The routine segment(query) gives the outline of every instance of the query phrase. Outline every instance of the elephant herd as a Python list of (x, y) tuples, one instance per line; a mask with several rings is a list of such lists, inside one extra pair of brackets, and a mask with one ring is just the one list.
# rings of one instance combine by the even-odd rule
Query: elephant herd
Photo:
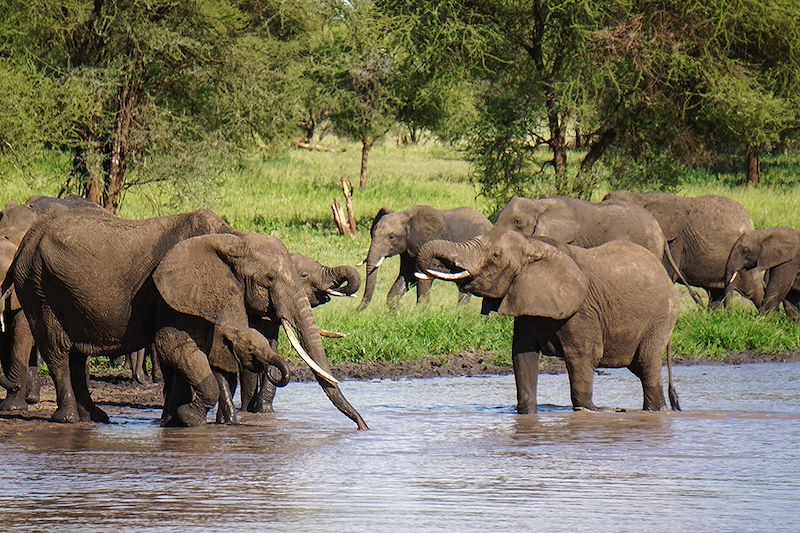
[[(89, 389), (87, 357), (100, 355), (117, 356), (149, 350), (158, 358), (163, 378), (162, 426), (194, 426), (205, 423), (209, 409), (218, 404), (217, 422), (234, 423), (238, 420), (232, 394), (241, 383), (241, 410), (271, 412), (276, 388), (289, 383), (289, 371), (276, 346), (281, 327), (334, 406), (363, 430), (368, 425), (346, 398), (331, 371), (311, 309), (337, 296), (355, 296), (362, 280), (351, 266), (328, 267), (300, 254), (291, 254), (276, 237), (237, 230), (209, 210), (142, 220), (123, 220), (80, 198), (33, 197), (22, 205), (8, 204), (0, 217), (0, 268), (2, 272), (2, 332), (0, 385), (8, 391), (0, 410), (22, 410), (38, 399), (37, 352), (47, 364), (56, 392), (57, 408), (51, 419), (58, 422), (108, 421), (108, 416), (93, 402)], [(497, 312), (514, 318), (512, 352), (519, 413), (536, 412), (539, 354), (561, 357), (567, 365), (573, 409), (598, 410), (591, 397), (596, 367), (627, 367), (642, 381), (644, 410), (659, 410), (667, 406), (661, 382), (662, 357), (667, 352), (668, 396), (672, 410), (681, 409), (672, 381), (670, 339), (680, 311), (675, 281), (707, 291), (710, 307), (725, 306), (733, 289), (766, 313), (781, 305), (792, 318), (800, 318), (800, 232), (789, 227), (758, 231), (742, 205), (720, 196), (686, 198), (668, 194), (619, 191), (596, 203), (561, 197), (511, 200), (493, 223), (472, 208), (441, 210), (424, 205), (396, 213), (382, 208), (372, 224), (361, 310), (372, 301), (380, 266), (387, 257), (400, 255), (400, 269), (386, 299), (392, 308), (409, 288), (416, 285), (418, 302), (426, 301), (434, 278), (457, 283), (462, 305), (471, 294), (482, 298), (482, 313)]]

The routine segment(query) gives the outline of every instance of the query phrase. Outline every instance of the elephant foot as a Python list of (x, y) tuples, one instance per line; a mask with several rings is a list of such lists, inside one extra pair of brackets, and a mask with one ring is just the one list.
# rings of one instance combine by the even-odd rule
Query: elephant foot
[(206, 419), (207, 411), (200, 412), (200, 410), (191, 404), (185, 404), (180, 406), (177, 410), (176, 416), (178, 424), (188, 427), (193, 427), (206, 424)]
[(26, 400), (24, 391), (20, 390), (13, 392), (8, 392), (5, 399), (0, 402), (0, 411), (26, 411), (28, 408), (28, 403)]
[(235, 409), (228, 413), (224, 413), (223, 410), (218, 408), (216, 415), (216, 423), (226, 425), (238, 425), (239, 423), (238, 417)]
[(51, 417), (51, 421), (58, 423), (76, 423), (80, 421), (80, 418), (78, 414), (77, 409), (73, 408), (65, 407), (59, 407)]
[(95, 405), (93, 405), (87, 409), (80, 405), (79, 406), (78, 411), (79, 413), (80, 421), (85, 422), (110, 423), (110, 419), (107, 413)]
[(274, 409), (272, 403), (260, 402), (256, 402), (247, 407), (247, 411), (253, 413), (274, 413)]

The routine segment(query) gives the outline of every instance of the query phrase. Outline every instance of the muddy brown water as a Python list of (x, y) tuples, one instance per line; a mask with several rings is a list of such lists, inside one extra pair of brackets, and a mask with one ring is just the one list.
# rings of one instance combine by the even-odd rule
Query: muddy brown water
[(108, 425), (65, 426), (39, 422), (34, 428), (4, 437), (0, 443), (0, 527), (6, 531), (529, 531), (797, 531), (800, 526), (800, 363), (734, 366), (679, 366), (675, 373), (684, 413), (642, 413), (639, 382), (626, 370), (604, 372), (595, 379), (596, 404), (628, 408), (629, 412), (575, 413), (570, 410), (566, 375), (541, 375), (538, 415), (520, 416), (513, 413), (514, 387), (512, 376), (357, 382), (344, 382), (343, 389), (373, 429), (359, 433), (330, 405), (316, 384), (294, 383), (280, 393), (274, 415), (246, 415), (242, 426), (163, 429), (157, 426), (157, 409), (123, 408)]

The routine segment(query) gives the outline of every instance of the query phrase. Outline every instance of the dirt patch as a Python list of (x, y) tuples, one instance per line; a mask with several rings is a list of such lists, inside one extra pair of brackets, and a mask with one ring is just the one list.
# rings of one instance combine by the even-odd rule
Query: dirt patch
[[(333, 374), (343, 380), (391, 380), (438, 377), (496, 375), (511, 374), (512, 367), (497, 365), (494, 361), (494, 356), (491, 352), (469, 351), (454, 355), (435, 357), (400, 363), (385, 363), (345, 364), (333, 366)], [(162, 384), (137, 384), (122, 373), (92, 378), (90, 386), (94, 400), (111, 416), (120, 414), (123, 410), (133, 408), (160, 408), (162, 404)], [(0, 412), (0, 436), (43, 428), (56, 408), (54, 388), (49, 378), (42, 378), (41, 402), (31, 406), (27, 412)], [(709, 364), (731, 364), (736, 365), (769, 362), (789, 362), (800, 361), (800, 353), (763, 354), (751, 352), (731, 353), (722, 358), (698, 358), (676, 357), (674, 363), (684, 365)], [(562, 360), (549, 357), (541, 357), (540, 362), (540, 373), (565, 373), (565, 366)], [(308, 368), (294, 365), (291, 368), (294, 381), (307, 381), (313, 378)]]

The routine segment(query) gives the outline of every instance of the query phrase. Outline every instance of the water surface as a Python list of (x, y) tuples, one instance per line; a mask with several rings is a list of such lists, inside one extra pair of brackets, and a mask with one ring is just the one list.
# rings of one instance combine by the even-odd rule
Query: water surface
[(0, 445), (0, 523), (5, 531), (185, 531), (234, 529), (238, 531), (569, 531), (797, 531), (800, 526), (800, 364), (759, 364), (755, 365), (677, 367), (675, 373), (684, 413), (642, 413), (640, 382), (626, 370), (604, 372), (595, 380), (595, 404), (630, 409), (622, 413), (573, 413), (570, 408), (567, 376), (541, 376), (538, 415), (516, 416), (513, 376), (343, 383), (343, 390), (371, 427), (370, 432), (359, 432), (331, 406), (316, 384), (292, 384), (279, 392), (274, 415), (244, 415), (242, 426), (163, 429), (157, 426), (158, 410), (132, 409), (112, 419), (113, 424), (78, 427), (52, 424), (5, 439)]

